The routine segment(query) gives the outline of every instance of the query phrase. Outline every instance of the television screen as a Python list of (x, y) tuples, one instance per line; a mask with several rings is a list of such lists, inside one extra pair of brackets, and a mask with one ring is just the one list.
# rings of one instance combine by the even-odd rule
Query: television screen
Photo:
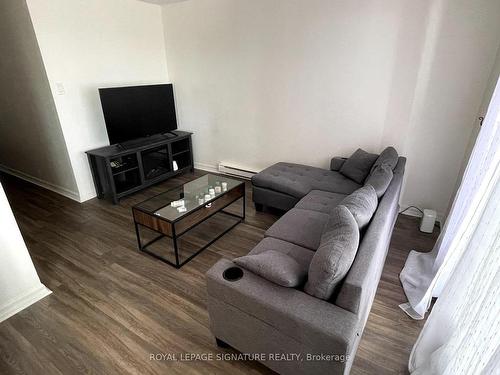
[(172, 84), (161, 84), (157, 85), (151, 85), (127, 87), (107, 88), (100, 88), (99, 92), (105, 121), (110, 144), (121, 143), (130, 140), (168, 132), (177, 129), (175, 107)]

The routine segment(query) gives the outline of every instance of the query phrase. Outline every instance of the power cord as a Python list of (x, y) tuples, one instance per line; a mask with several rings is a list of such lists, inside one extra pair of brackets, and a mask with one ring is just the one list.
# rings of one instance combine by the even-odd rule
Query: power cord
[(424, 214), (423, 209), (422, 211), (419, 207), (415, 206), (408, 206), (408, 207), (399, 212), (398, 214), (402, 214), (408, 210), (412, 208), (414, 208), (418, 210), (422, 215)]

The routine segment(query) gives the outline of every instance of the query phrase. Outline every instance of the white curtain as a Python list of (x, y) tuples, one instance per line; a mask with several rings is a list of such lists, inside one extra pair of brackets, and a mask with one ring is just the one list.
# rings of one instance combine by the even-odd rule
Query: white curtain
[(422, 253), (411, 251), (400, 275), (401, 280), (408, 302), (399, 306), (414, 319), (422, 319), (429, 307), (432, 297), (438, 297), (452, 275), (465, 252), (468, 251), (469, 245), (478, 228), (490, 194), (493, 190), (500, 157), (500, 133), (499, 129), (500, 113), (500, 87), (498, 83), (476, 142), (447, 220), (441, 233), (432, 251), (428, 253)]
[(409, 369), (412, 375), (450, 374), (451, 375), (500, 374), (500, 185), (499, 180), (500, 168), (497, 164), (495, 187), (492, 192), (487, 192), (485, 208), (482, 213), (470, 239), (454, 256), (453, 269), (414, 347), (410, 358)]
[(451, 375), (500, 374), (500, 87), (498, 83), (486, 117), (477, 140), (447, 222), (432, 252), (426, 254), (411, 252), (400, 277), (409, 301), (401, 307), (411, 315), (421, 319), (427, 310), (432, 296), (439, 297), (410, 355), (409, 368), (412, 375), (447, 374)]

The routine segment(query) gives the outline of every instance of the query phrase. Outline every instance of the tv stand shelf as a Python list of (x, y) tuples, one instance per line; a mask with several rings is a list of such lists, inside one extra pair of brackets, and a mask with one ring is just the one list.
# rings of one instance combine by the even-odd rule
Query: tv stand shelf
[[(133, 142), (134, 146), (130, 145), (124, 147), (120, 145), (113, 145), (91, 150), (86, 152), (89, 161), (98, 198), (106, 198), (117, 204), (119, 199), (174, 176), (187, 171), (194, 171), (191, 133), (177, 130), (172, 132), (175, 136), (157, 136), (137, 142)], [(178, 169), (174, 171), (173, 160), (177, 163)]]

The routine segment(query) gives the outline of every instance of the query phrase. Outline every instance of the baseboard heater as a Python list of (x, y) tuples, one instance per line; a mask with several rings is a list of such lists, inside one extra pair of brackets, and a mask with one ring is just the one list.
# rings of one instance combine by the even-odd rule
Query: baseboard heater
[(219, 172), (227, 175), (246, 179), (249, 179), (258, 172), (252, 171), (244, 168), (232, 165), (227, 164), (223, 162), (222, 162), (218, 164), (218, 170)]

